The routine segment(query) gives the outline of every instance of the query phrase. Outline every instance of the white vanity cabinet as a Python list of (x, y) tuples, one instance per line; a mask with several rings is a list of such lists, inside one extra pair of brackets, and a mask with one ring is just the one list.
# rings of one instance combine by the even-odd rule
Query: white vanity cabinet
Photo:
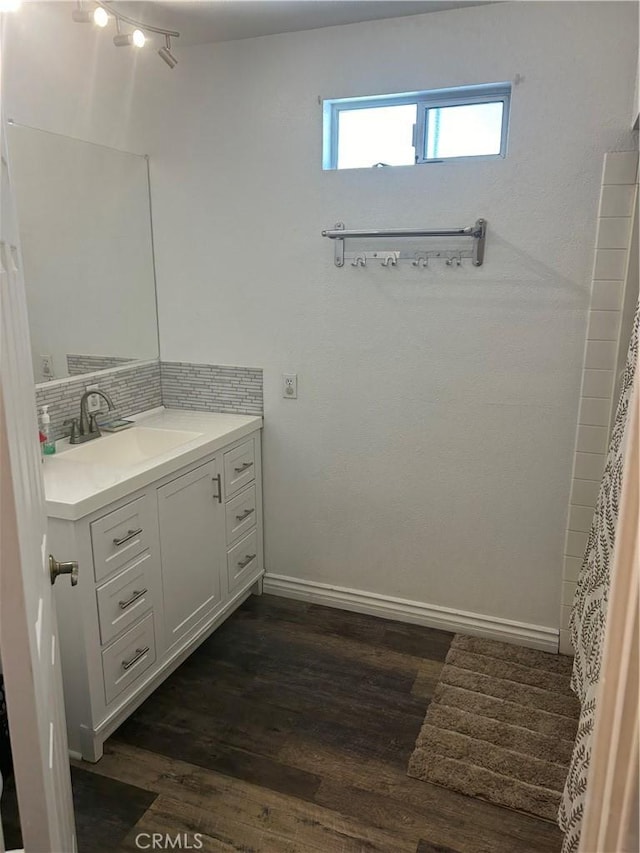
[(260, 429), (253, 432), (117, 500), (78, 519), (50, 518), (48, 548), (52, 553), (79, 560), (79, 581), (76, 588), (62, 582), (55, 585), (70, 751), (92, 762), (101, 758), (104, 740), (252, 591), (260, 592), (263, 569), (262, 501)]

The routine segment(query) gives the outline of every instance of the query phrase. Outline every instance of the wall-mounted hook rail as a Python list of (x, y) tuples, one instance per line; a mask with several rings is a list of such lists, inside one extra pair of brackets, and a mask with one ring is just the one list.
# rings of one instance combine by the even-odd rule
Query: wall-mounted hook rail
[[(343, 268), (345, 260), (344, 239), (373, 238), (387, 239), (424, 237), (429, 238), (443, 237), (472, 238), (474, 242), (471, 253), (461, 251), (451, 254), (446, 264), (460, 266), (463, 257), (471, 257), (474, 267), (483, 265), (487, 223), (485, 219), (479, 219), (471, 226), (461, 228), (439, 229), (403, 229), (347, 230), (343, 222), (338, 222), (333, 229), (323, 230), (321, 235), (335, 241), (335, 265)], [(385, 266), (396, 265), (400, 259), (410, 258), (414, 266), (427, 266), (429, 257), (439, 256), (441, 253), (417, 252), (407, 255), (397, 251), (380, 251), (376, 252), (362, 252), (347, 257), (357, 260), (352, 266), (364, 266), (368, 258), (378, 258)]]

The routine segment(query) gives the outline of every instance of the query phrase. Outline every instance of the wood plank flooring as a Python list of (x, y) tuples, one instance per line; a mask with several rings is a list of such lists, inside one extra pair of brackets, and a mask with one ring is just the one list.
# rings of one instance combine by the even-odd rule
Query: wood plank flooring
[(182, 834), (182, 844), (199, 842), (203, 851), (242, 851), (246, 853), (466, 853), (557, 853), (562, 836), (553, 824), (481, 802), (406, 776), (406, 766), (453, 635), (444, 632), (269, 596), (252, 597), (153, 694), (107, 742), (104, 758), (95, 765), (79, 762), (73, 770), (80, 853), (138, 851), (155, 833)]

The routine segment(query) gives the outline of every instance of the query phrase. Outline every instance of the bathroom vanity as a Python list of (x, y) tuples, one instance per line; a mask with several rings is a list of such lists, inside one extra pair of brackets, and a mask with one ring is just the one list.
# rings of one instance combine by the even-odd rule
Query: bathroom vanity
[(74, 587), (63, 577), (55, 585), (69, 745), (71, 752), (93, 762), (101, 758), (104, 741), (154, 689), (253, 592), (261, 592), (263, 565), (261, 446), (261, 417), (165, 410), (137, 418), (131, 430), (103, 436), (76, 448), (59, 441), (57, 454), (44, 461), (44, 478), (49, 527), (47, 549), (60, 560), (78, 561), (78, 583)]

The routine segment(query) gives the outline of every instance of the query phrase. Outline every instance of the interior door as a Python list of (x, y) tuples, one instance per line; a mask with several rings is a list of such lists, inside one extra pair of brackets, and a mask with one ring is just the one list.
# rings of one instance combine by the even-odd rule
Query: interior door
[(2, 167), (0, 193), (0, 635), (0, 645), (24, 846), (27, 853), (73, 853), (76, 849), (75, 831), (56, 620), (48, 560), (45, 509), (25, 296), (5, 140), (5, 125), (2, 121)]

